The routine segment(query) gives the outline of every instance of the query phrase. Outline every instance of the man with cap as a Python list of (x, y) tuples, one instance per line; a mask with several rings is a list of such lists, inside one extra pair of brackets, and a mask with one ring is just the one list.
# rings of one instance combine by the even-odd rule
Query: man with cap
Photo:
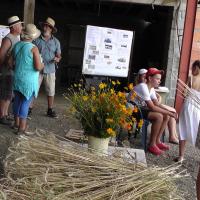
[(5, 37), (2, 41), (2, 44), (0, 50), (0, 123), (2, 124), (9, 125), (11, 124), (8, 118), (8, 111), (11, 99), (13, 94), (12, 90), (13, 78), (13, 73), (12, 69), (9, 68), (7, 62), (9, 56), (14, 46), (19, 40), (22, 29), (22, 23), (19, 18), (18, 16), (13, 16), (8, 19), (8, 25), (10, 29), (10, 33), (7, 35)]
[(169, 120), (169, 117), (177, 118), (177, 114), (176, 113), (169, 110), (168, 110), (164, 107), (158, 102), (154, 88), (159, 86), (159, 85), (161, 81), (161, 77), (164, 72), (164, 71), (156, 69), (157, 68), (149, 68), (146, 74), (147, 83), (141, 83), (135, 86), (133, 91), (130, 92), (129, 97), (128, 97), (130, 102), (133, 96), (137, 95), (133, 101), (137, 104), (140, 105), (141, 111), (143, 115), (144, 119), (147, 119), (152, 122), (150, 141), (148, 151), (155, 155), (159, 155), (163, 153), (164, 151), (169, 150), (169, 146), (161, 142), (160, 139), (166, 127)]
[(144, 69), (140, 69), (138, 72), (137, 83), (141, 83), (144, 82), (142, 83), (146, 82), (146, 74), (148, 70)]
[(48, 17), (45, 22), (40, 22), (41, 27), (42, 29), (42, 33), (40, 37), (36, 39), (33, 43), (37, 46), (41, 55), (43, 59), (44, 65), (44, 69), (43, 71), (40, 75), (40, 82), (41, 84), (43, 80), (44, 81), (47, 98), (48, 103), (47, 116), (51, 117), (56, 118), (57, 116), (56, 112), (53, 109), (54, 100), (55, 92), (55, 85), (56, 75), (55, 77), (56, 67), (59, 62), (60, 62), (61, 58), (61, 51), (60, 44), (59, 40), (55, 37), (52, 35), (57, 32), (57, 30), (55, 26), (55, 22), (52, 18)]

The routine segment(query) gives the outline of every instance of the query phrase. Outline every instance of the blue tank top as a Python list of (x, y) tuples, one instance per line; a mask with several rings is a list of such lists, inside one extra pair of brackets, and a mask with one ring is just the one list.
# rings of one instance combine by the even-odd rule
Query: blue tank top
[(32, 49), (35, 45), (30, 42), (19, 41), (14, 47), (13, 50), (13, 57), (15, 61), (14, 76), (13, 90), (21, 92), (28, 100), (33, 94), (36, 98), (38, 93), (39, 87), (39, 72), (35, 70), (34, 65)]

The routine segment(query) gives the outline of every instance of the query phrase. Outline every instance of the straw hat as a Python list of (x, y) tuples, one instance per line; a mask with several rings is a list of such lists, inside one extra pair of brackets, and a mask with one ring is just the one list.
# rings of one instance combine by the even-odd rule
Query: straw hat
[(39, 37), (41, 33), (39, 29), (37, 29), (37, 27), (33, 24), (28, 24), (25, 26), (25, 30), (24, 28), (22, 35), (21, 33), (21, 38), (24, 39), (29, 39), (33, 40)]
[(23, 23), (19, 18), (18, 16), (13, 16), (9, 18), (8, 19), (8, 26), (11, 27), (15, 25), (16, 24)]
[(39, 22), (40, 26), (44, 26), (45, 24), (51, 27), (53, 31), (53, 33), (56, 33), (57, 32), (57, 28), (55, 26), (55, 22), (52, 18), (48, 17), (45, 22), (40, 22), (40, 24)]

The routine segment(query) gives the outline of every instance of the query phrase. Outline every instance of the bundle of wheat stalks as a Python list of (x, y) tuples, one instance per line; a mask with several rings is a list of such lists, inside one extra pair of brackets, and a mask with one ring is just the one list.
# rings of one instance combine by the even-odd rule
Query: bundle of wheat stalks
[(44, 134), (31, 137), (20, 137), (18, 143), (9, 148), (9, 154), (5, 161), (5, 168), (6, 178), (0, 186), (0, 199), (11, 200), (99, 200), (149, 200), (159, 200), (182, 199), (177, 193), (177, 188), (174, 181), (181, 176), (177, 172), (178, 166), (173, 166), (166, 168), (147, 168), (137, 163), (137, 164), (126, 162), (119, 158), (114, 158), (105, 156), (100, 157), (76, 144), (56, 138), (53, 134)]
[(191, 88), (180, 79), (177, 79), (177, 91), (180, 92), (181, 95), (178, 94), (181, 98), (186, 99), (184, 98), (190, 97), (190, 101), (193, 100), (195, 104), (194, 105), (198, 108), (200, 109), (200, 101), (199, 97), (195, 94)]

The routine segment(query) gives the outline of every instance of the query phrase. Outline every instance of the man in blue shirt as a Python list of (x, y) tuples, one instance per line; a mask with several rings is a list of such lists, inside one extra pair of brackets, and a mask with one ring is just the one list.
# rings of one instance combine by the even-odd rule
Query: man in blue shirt
[(52, 18), (48, 17), (45, 22), (41, 22), (40, 24), (42, 28), (42, 33), (40, 37), (38, 38), (33, 42), (38, 48), (42, 57), (44, 65), (44, 69), (40, 76), (40, 84), (44, 81), (46, 93), (47, 95), (48, 105), (47, 116), (51, 117), (56, 118), (57, 116), (56, 112), (53, 109), (54, 100), (55, 92), (55, 83), (56, 77), (55, 75), (57, 63), (61, 60), (61, 51), (60, 44), (59, 40), (55, 37), (52, 35), (57, 32), (57, 30), (55, 26), (55, 22)]

